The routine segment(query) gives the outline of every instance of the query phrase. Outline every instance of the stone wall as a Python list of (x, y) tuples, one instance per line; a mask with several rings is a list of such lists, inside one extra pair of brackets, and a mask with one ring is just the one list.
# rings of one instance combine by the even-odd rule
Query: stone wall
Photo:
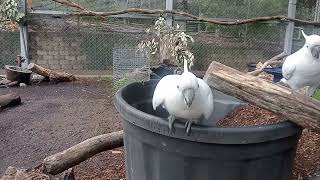
[(87, 66), (88, 60), (87, 56), (81, 48), (81, 44), (83, 43), (83, 39), (76, 36), (71, 36), (67, 37), (61, 33), (51, 32), (45, 33), (31, 33), (31, 39), (30, 37), (31, 45), (31, 56), (32, 62), (36, 63), (44, 67), (52, 69), (77, 70), (83, 70), (87, 69), (86, 64)]

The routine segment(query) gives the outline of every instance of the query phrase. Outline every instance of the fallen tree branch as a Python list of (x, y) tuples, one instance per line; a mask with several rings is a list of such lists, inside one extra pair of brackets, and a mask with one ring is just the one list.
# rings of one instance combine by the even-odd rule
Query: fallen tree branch
[(47, 174), (45, 174), (42, 170), (38, 168), (26, 169), (22, 169), (10, 166), (7, 169), (4, 173), (4, 175), (0, 180), (75, 180), (74, 173), (73, 169), (71, 168), (65, 171), (61, 176), (57, 177), (52, 177)]
[(223, 25), (237, 25), (253, 23), (258, 22), (272, 21), (289, 22), (287, 21), (298, 23), (298, 24), (309, 25), (320, 26), (320, 22), (303, 20), (289, 17), (285, 16), (269, 16), (252, 18), (248, 19), (228, 21), (222, 21), (208, 18), (200, 17), (184, 12), (180, 11), (170, 10), (153, 10), (147, 9), (131, 8), (124, 10), (108, 12), (97, 12), (89, 10), (80, 5), (69, 0), (51, 0), (53, 1), (62, 4), (66, 6), (75, 8), (81, 11), (79, 12), (71, 12), (67, 14), (69, 15), (88, 16), (98, 16), (105, 17), (115, 15), (126, 14), (130, 13), (143, 14), (151, 15), (152, 14), (170, 14), (182, 16), (192, 18), (190, 19), (196, 20), (201, 22), (205, 22), (214, 24)]
[(33, 63), (31, 63), (28, 65), (28, 69), (33, 72), (43, 76), (51, 81), (56, 82), (64, 82), (75, 81), (76, 79), (74, 75), (64, 72), (59, 72), (48, 69), (45, 68)]
[(267, 61), (263, 64), (263, 66), (258, 69), (255, 70), (251, 72), (248, 72), (248, 74), (255, 76), (259, 75), (264, 69), (265, 68), (270, 65), (278, 65), (283, 64), (284, 60), (283, 59), (287, 56), (289, 56), (284, 52), (281, 53)]
[(320, 132), (320, 102), (302, 94), (293, 91), (285, 87), (276, 85), (263, 79), (241, 72), (217, 62), (212, 62), (205, 75), (205, 79), (209, 86), (230, 95), (268, 110), (287, 118), (289, 120), (305, 128)]
[(68, 149), (58, 153), (50, 156), (44, 159), (43, 163), (44, 171), (47, 173), (54, 175), (58, 174), (78, 164), (99, 153), (104, 151), (109, 150), (123, 146), (123, 131), (114, 132), (109, 134), (100, 135), (84, 141)]

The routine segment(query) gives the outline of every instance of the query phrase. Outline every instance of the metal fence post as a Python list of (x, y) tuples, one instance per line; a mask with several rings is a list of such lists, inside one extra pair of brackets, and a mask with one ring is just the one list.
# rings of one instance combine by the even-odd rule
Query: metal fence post
[[(314, 21), (319, 22), (320, 20), (320, 0), (317, 0), (316, 3), (316, 7), (314, 17)], [(313, 34), (318, 34), (319, 33), (319, 29), (317, 28), (313, 28)]]
[[(173, 10), (173, 0), (166, 0), (166, 10)], [(168, 14), (166, 20), (168, 24), (172, 26), (173, 25), (173, 21), (172, 14), (169, 15)]]
[(28, 43), (28, 29), (26, 20), (27, 12), (27, 1), (25, 0), (20, 0), (21, 10), (21, 11), (24, 15), (24, 19), (22, 23), (21, 22), (19, 26), (20, 28), (20, 48), (21, 50), (20, 55), (25, 58), (25, 61), (20, 65), (23, 67), (27, 67), (29, 63), (29, 55), (28, 50), (29, 52)]
[[(292, 48), (293, 35), (294, 29), (294, 22), (289, 22), (287, 26), (285, 38), (284, 47), (284, 52), (288, 54), (291, 54)], [(289, 0), (288, 7), (288, 17), (295, 18), (296, 8), (296, 4), (297, 0)]]

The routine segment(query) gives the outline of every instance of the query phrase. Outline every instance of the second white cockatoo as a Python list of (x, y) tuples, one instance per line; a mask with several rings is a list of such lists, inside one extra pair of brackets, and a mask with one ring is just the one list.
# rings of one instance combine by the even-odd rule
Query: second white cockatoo
[(281, 80), (281, 82), (287, 85), (292, 89), (296, 91), (304, 87), (309, 86), (307, 94), (308, 96), (312, 96), (317, 88), (320, 84), (320, 61), (319, 57), (320, 51), (320, 36), (316, 35), (312, 35), (308, 36), (302, 31), (302, 33), (305, 39), (305, 44), (301, 49), (294, 53), (288, 56), (284, 62), (282, 68), (283, 77)]
[(175, 119), (186, 121), (185, 125), (187, 134), (189, 133), (192, 123), (196, 123), (203, 119), (209, 120), (210, 117), (213, 111), (213, 96), (210, 88), (203, 80), (198, 78), (192, 73), (188, 71), (188, 66), (186, 60), (184, 63), (184, 72), (180, 75), (168, 75), (162, 78), (157, 85), (155, 89), (152, 101), (153, 108), (155, 111), (157, 107), (161, 106), (168, 111), (169, 115), (168, 119), (169, 123), (169, 127), (171, 131)]

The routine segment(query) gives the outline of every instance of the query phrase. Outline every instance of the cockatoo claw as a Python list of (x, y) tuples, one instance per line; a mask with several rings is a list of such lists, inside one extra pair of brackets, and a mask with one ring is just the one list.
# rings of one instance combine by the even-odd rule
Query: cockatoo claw
[(187, 136), (188, 135), (190, 131), (192, 123), (194, 122), (191, 121), (186, 121), (185, 125), (186, 131)]
[(168, 117), (169, 125), (169, 129), (172, 130), (172, 127), (175, 120), (175, 117), (174, 116), (170, 116)]

